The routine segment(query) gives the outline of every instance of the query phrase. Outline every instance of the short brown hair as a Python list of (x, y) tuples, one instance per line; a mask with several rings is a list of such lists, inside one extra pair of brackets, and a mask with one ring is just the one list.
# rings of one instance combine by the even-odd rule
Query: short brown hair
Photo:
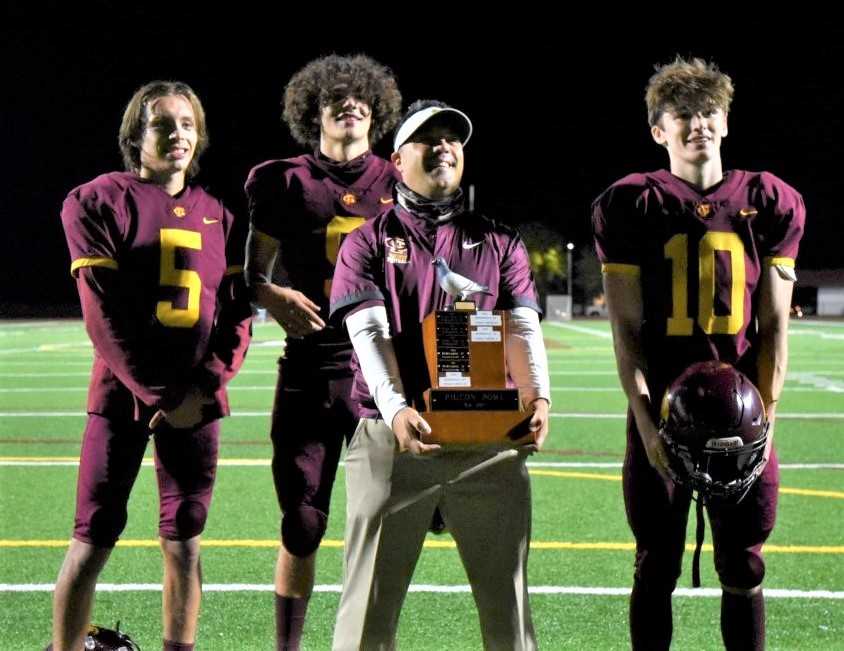
[(393, 128), (399, 119), (402, 99), (394, 75), (390, 69), (365, 55), (341, 56), (333, 54), (313, 60), (292, 76), (285, 89), (283, 118), (293, 137), (299, 144), (316, 149), (320, 141), (320, 112), (323, 107), (350, 95), (368, 104), (373, 112), (369, 136), (370, 144), (374, 144)]
[(655, 72), (650, 79), (646, 88), (645, 98), (650, 126), (656, 125), (664, 112), (686, 110), (695, 112), (716, 107), (728, 112), (733, 98), (734, 88), (730, 77), (719, 70), (716, 64), (699, 58), (685, 59), (678, 55), (672, 63), (655, 66)]
[(136, 91), (125, 109), (119, 132), (119, 145), (123, 158), (124, 166), (127, 171), (139, 172), (141, 166), (140, 155), (140, 146), (147, 121), (147, 108), (150, 103), (164, 96), (182, 96), (191, 104), (194, 113), (197, 135), (197, 141), (194, 154), (186, 174), (187, 178), (193, 178), (199, 171), (199, 158), (209, 145), (209, 139), (204, 110), (198, 97), (191, 87), (180, 81), (152, 81)]

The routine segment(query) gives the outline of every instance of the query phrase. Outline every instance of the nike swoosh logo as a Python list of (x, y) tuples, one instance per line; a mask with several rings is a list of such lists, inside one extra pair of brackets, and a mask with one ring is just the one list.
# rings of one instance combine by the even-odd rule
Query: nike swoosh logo
[(206, 224), (211, 224), (219, 222), (219, 220), (217, 219), (210, 219), (206, 217), (203, 217), (203, 223)]
[(388, 204), (393, 203), (393, 199), (390, 197), (383, 197), (379, 198), (380, 203), (385, 205)]
[(750, 208), (746, 208), (739, 211), (739, 215), (744, 218), (754, 216), (759, 212), (755, 209)]
[(482, 243), (481, 241), (475, 242), (468, 242), (464, 240), (462, 243), (462, 248), (465, 249), (472, 249), (478, 246)]

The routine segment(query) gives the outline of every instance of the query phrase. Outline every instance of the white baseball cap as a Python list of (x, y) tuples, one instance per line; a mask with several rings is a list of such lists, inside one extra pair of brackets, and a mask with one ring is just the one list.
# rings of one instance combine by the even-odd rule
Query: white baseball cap
[(461, 143), (465, 146), (470, 138), (473, 130), (471, 122), (466, 114), (454, 108), (446, 106), (430, 106), (421, 109), (406, 117), (397, 130), (394, 139), (393, 151), (396, 151), (411, 138), (411, 136), (425, 124), (436, 116), (440, 120), (447, 120), (454, 124), (461, 133)]

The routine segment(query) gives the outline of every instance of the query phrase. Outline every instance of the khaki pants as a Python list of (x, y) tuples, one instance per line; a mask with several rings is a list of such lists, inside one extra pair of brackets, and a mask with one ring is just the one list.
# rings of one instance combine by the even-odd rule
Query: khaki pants
[[(335, 651), (395, 649), (399, 614), (435, 508), (439, 506), (460, 553), (478, 610), (485, 650), (529, 651), (536, 648), (528, 598), (526, 570), (531, 526), (530, 484), (525, 464), (526, 452), (496, 447), (450, 450), (435, 456), (415, 457), (406, 453), (398, 454), (394, 433), (382, 420), (361, 419), (346, 456), (347, 517), (345, 539), (344, 582), (332, 647)], [(443, 631), (431, 631), (432, 639)]]

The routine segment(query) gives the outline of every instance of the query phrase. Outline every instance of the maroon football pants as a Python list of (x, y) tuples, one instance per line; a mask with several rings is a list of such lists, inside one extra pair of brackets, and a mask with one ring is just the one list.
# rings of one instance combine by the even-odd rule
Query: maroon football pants
[[(649, 463), (638, 431), (631, 415), (628, 419), (628, 439), (623, 471), (623, 487), (627, 519), (637, 542), (635, 578), (647, 585), (672, 591), (681, 573), (681, 564), (686, 542), (686, 528), (692, 493), (687, 488), (671, 483), (667, 485)], [(738, 504), (711, 504), (707, 506), (713, 541), (716, 571), (722, 584), (743, 589), (754, 587), (762, 582), (765, 568), (761, 548), (774, 528), (779, 480), (777, 455), (774, 451), (765, 469), (746, 497)]]
[(305, 557), (316, 551), (326, 529), (332, 491), (344, 439), (350, 438), (358, 422), (355, 406), (351, 399), (352, 378), (304, 371), (301, 367), (295, 368), (282, 359), (274, 400), (271, 429), (273, 448), (272, 469), (276, 492), (283, 515), (281, 537), (287, 551), (296, 556)]
[[(83, 440), (77, 486), (77, 501), (73, 538), (101, 547), (113, 547), (126, 525), (128, 499), (139, 471), (148, 441), (152, 434), (144, 422), (109, 418), (96, 414), (89, 414)], [(160, 499), (159, 536), (171, 540), (186, 540), (201, 533), (206, 521), (215, 479), (218, 450), (219, 420), (189, 429), (174, 429), (162, 423), (154, 435), (155, 445), (154, 461)]]

